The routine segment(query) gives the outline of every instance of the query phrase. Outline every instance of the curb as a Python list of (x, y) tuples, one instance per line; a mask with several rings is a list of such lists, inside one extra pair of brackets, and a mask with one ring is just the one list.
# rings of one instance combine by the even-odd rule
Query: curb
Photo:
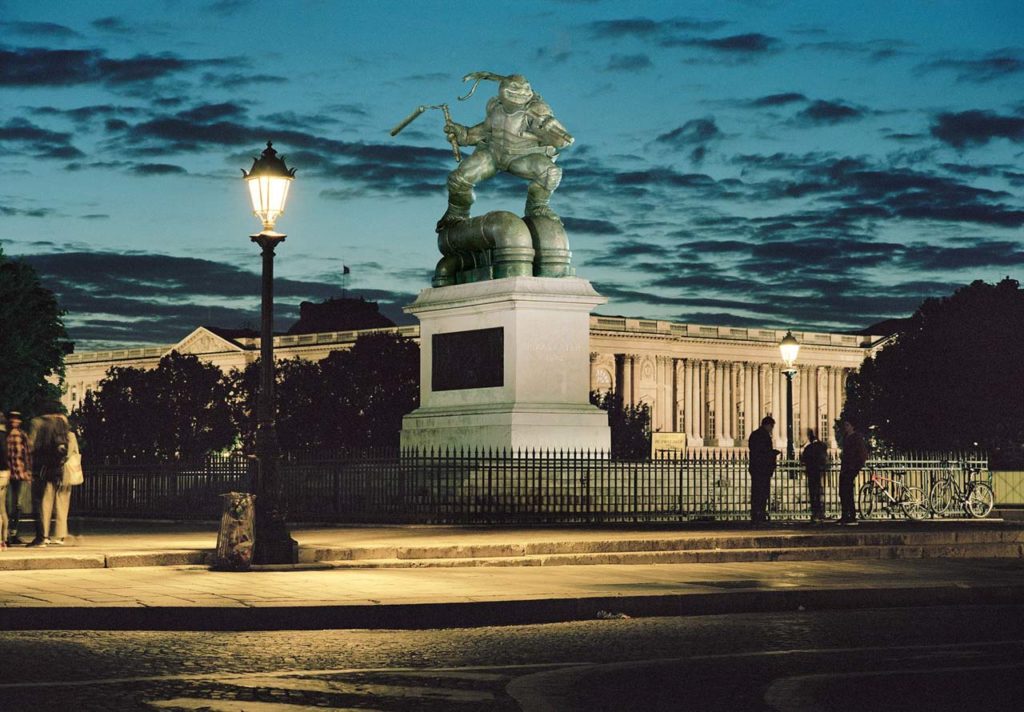
[(947, 584), (931, 587), (785, 589), (654, 595), (604, 596), (569, 598), (411, 604), (228, 608), (187, 606), (149, 607), (42, 607), (0, 609), (0, 630), (123, 630), (232, 631), (351, 629), (402, 629), (407, 630), (538, 624), (598, 619), (598, 611), (612, 611), (611, 617), (696, 616), (745, 613), (990, 604), (1019, 604), (1024, 602), (1024, 584), (980, 585)]

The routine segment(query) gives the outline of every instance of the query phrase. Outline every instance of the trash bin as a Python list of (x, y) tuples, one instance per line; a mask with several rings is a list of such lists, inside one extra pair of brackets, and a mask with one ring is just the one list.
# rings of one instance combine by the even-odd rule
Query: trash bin
[(250, 493), (230, 492), (220, 496), (224, 498), (224, 504), (217, 544), (214, 566), (217, 570), (240, 571), (248, 570), (252, 564), (254, 541), (255, 507), (256, 495)]

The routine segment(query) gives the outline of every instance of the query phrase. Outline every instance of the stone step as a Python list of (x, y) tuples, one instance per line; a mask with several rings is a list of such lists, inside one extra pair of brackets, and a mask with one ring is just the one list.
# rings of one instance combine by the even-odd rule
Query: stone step
[(469, 545), (442, 545), (411, 547), (303, 547), (300, 551), (300, 563), (352, 561), (400, 561), (482, 559), (493, 560), (558, 555), (613, 554), (664, 552), (702, 552), (728, 550), (755, 550), (770, 551), (805, 549), (857, 549), (865, 547), (924, 546), (956, 546), (988, 544), (1024, 544), (1024, 529), (978, 530), (966, 528), (962, 530), (948, 529), (935, 531), (873, 532), (860, 529), (804, 534), (765, 534), (599, 540), (550, 541), (519, 544), (507, 543)]
[(610, 565), (638, 565), (692, 563), (729, 563), (783, 561), (839, 561), (863, 559), (989, 558), (1024, 558), (1024, 544), (1012, 542), (996, 543), (902, 545), (869, 545), (838, 547), (733, 548), (729, 549), (606, 552), (485, 557), (389, 559), (365, 559), (321, 561), (322, 565), (338, 569), (426, 568)]

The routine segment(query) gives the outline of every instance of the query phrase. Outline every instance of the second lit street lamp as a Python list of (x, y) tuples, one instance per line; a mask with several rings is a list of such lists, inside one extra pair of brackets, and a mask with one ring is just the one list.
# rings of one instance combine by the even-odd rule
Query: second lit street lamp
[(795, 362), (799, 353), (800, 345), (789, 330), (778, 346), (785, 366), (784, 373), (787, 380), (786, 408), (787, 412), (786, 430), (787, 438), (787, 460), (795, 459), (793, 424), (793, 378), (796, 373)]
[(288, 169), (268, 140), (267, 147), (259, 158), (255, 158), (250, 172), (242, 171), (249, 190), (253, 211), (263, 224), (262, 232), (249, 236), (262, 250), (261, 340), (261, 367), (257, 414), (256, 451), (258, 466), (256, 481), (256, 513), (253, 562), (259, 564), (295, 563), (297, 559), (297, 544), (288, 531), (283, 503), (283, 490), (278, 474), (279, 447), (276, 434), (274, 392), (275, 370), (273, 347), (273, 266), (276, 246), (285, 240), (286, 235), (274, 231), (276, 220), (284, 211), (290, 185), (294, 178), (295, 169)]

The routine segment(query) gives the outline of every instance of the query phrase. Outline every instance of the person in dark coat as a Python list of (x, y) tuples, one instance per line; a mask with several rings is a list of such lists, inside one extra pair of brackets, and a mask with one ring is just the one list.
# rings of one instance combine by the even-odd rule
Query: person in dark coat
[(768, 518), (767, 509), (770, 492), (771, 480), (775, 470), (777, 458), (780, 452), (773, 447), (772, 433), (775, 422), (770, 414), (762, 419), (760, 427), (752, 432), (748, 440), (749, 454), (749, 470), (751, 477), (751, 522), (755, 524), (764, 523)]
[(822, 477), (829, 464), (828, 454), (826, 445), (817, 436), (813, 428), (807, 428), (808, 443), (801, 452), (801, 461), (805, 468), (807, 481), (812, 523), (819, 523), (825, 519), (822, 486)]
[(844, 420), (841, 425), (843, 436), (839, 482), (839, 489), (842, 511), (840, 524), (850, 525), (857, 524), (855, 499), (854, 492), (856, 478), (868, 459), (868, 449), (864, 439), (849, 421)]
[(31, 450), (32, 472), (32, 497), (35, 516), (36, 536), (27, 546), (33, 547), (40, 546), (45, 547), (50, 543), (49, 536), (52, 515), (56, 504), (57, 493), (63, 479), (63, 466), (67, 459), (70, 427), (67, 417), (62, 413), (61, 405), (57, 402), (47, 402), (43, 407), (44, 414), (32, 419), (29, 426), (28, 439)]

